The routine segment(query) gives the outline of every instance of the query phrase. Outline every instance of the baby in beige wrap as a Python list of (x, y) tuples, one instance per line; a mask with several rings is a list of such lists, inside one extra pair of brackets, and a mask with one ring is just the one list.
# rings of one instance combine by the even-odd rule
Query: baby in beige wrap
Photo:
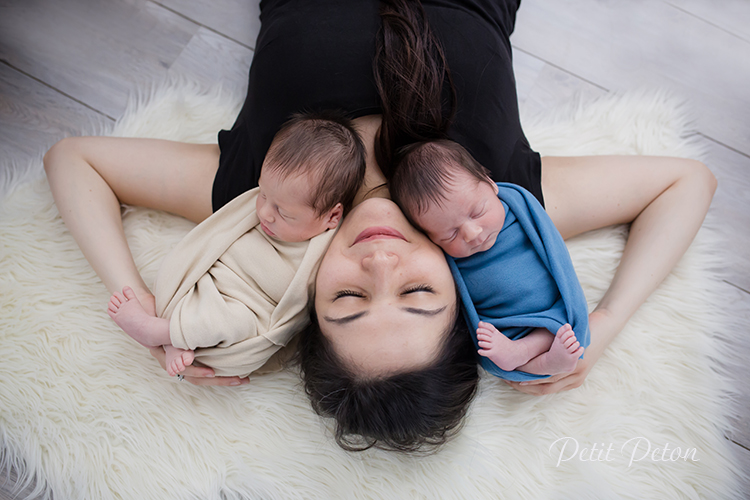
[(196, 360), (212, 368), (217, 376), (246, 376), (261, 367), (310, 321), (307, 309), (315, 272), (341, 218), (349, 208), (364, 179), (365, 153), (362, 143), (349, 120), (333, 114), (304, 114), (293, 117), (275, 136), (262, 166), (258, 187), (238, 196), (192, 230), (164, 261), (155, 283), (156, 317), (147, 313), (128, 286), (111, 297), (107, 312), (125, 332), (145, 346), (165, 346), (168, 374), (175, 376)]

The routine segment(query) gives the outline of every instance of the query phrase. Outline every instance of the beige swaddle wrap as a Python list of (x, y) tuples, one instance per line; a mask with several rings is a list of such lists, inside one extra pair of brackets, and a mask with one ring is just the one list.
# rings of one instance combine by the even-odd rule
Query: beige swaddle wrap
[(307, 309), (317, 267), (335, 231), (328, 231), (308, 241), (297, 243), (282, 242), (272, 239), (261, 230), (255, 208), (258, 188), (237, 197), (192, 230), (165, 259), (159, 271), (155, 286), (157, 316), (169, 319), (172, 345), (179, 348), (195, 350), (196, 360), (214, 369), (217, 376), (246, 376), (264, 365), (277, 351), (288, 343), (309, 321)]

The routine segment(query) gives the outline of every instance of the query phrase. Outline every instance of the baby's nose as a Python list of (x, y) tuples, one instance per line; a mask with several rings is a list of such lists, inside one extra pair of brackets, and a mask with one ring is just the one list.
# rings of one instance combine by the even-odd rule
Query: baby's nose
[(271, 210), (266, 206), (263, 206), (258, 212), (258, 216), (263, 222), (272, 223), (274, 222), (273, 211)]
[(481, 235), (482, 231), (481, 227), (477, 225), (471, 225), (466, 227), (464, 233), (464, 242), (470, 243), (474, 241)]

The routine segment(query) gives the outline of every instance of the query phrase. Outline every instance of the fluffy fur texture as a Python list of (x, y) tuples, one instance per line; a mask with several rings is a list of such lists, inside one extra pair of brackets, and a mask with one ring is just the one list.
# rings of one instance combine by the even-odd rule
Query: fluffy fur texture
[[(44, 178), (14, 186), (4, 202), (0, 222), (0, 444), (5, 450), (2, 467), (16, 466), (25, 478), (38, 478), (38, 491), (54, 491), (54, 498), (225, 499), (435, 498), (582, 499), (623, 498), (731, 498), (737, 494), (737, 470), (722, 431), (728, 427), (729, 394), (713, 359), (726, 360), (715, 334), (724, 328), (710, 252), (715, 239), (705, 227), (689, 252), (608, 349), (580, 389), (542, 398), (518, 393), (491, 376), (484, 376), (462, 432), (436, 454), (422, 458), (373, 450), (353, 455), (335, 447), (328, 422), (313, 414), (295, 370), (255, 377), (243, 388), (201, 388), (169, 378), (147, 351), (122, 333), (104, 313), (109, 295), (88, 265), (59, 216)], [(634, 93), (578, 104), (525, 121), (531, 144), (544, 154), (576, 155), (606, 153), (674, 155), (700, 158), (701, 153), (684, 137), (688, 131), (682, 105), (665, 93)], [(154, 137), (201, 142), (214, 141), (219, 128), (230, 127), (240, 103), (220, 92), (202, 93), (188, 85), (170, 85), (134, 101), (111, 135)], [(147, 283), (153, 283), (161, 259), (192, 226), (183, 219), (145, 209), (126, 209), (124, 225), (134, 255)], [(626, 228), (620, 227), (595, 232), (569, 241), (570, 251), (591, 308), (610, 282), (622, 250)], [(653, 448), (694, 449), (696, 460), (629, 462), (633, 442), (622, 451), (628, 439), (646, 437)], [(575, 438), (581, 448), (613, 446), (608, 461), (583, 461), (579, 457), (557, 464), (563, 436)]]

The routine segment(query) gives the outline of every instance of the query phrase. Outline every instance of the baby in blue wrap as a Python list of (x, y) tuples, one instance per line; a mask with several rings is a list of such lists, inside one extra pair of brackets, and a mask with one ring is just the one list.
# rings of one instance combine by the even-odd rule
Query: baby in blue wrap
[(512, 184), (492, 182), (486, 169), (475, 161), (467, 151), (454, 142), (440, 140), (408, 146), (403, 152), (390, 186), (392, 197), (412, 223), (426, 233), (446, 254), (463, 303), (464, 313), (471, 331), (476, 331), (475, 341), (483, 367), (492, 374), (508, 380), (524, 381), (572, 371), (589, 343), (588, 307), (563, 239), (536, 198), (523, 188)]

